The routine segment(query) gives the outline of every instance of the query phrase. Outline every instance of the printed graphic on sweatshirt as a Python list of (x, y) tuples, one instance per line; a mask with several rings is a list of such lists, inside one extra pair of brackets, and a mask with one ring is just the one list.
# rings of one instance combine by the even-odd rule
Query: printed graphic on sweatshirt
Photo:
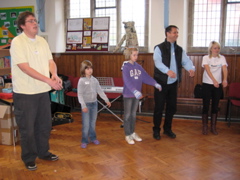
[(134, 79), (139, 79), (137, 78), (141, 75), (141, 71), (138, 69), (134, 69), (130, 70), (130, 77), (134, 77)]

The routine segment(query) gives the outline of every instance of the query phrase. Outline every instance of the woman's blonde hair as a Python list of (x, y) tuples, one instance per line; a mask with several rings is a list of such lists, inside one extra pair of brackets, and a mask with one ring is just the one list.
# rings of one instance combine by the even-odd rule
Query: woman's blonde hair
[(80, 71), (81, 77), (85, 77), (86, 76), (85, 71), (85, 69), (90, 68), (92, 68), (92, 64), (91, 61), (87, 60), (85, 60), (81, 63), (81, 67)]
[(124, 51), (125, 59), (128, 60), (129, 60), (132, 53), (132, 52), (137, 51), (138, 51), (138, 48), (126, 48)]
[[(208, 48), (208, 52), (209, 58), (212, 58), (212, 54), (211, 50), (214, 45), (217, 45), (221, 50), (221, 46), (218, 42), (214, 41), (211, 41)], [(218, 57), (221, 57), (219, 55), (218, 53)]]

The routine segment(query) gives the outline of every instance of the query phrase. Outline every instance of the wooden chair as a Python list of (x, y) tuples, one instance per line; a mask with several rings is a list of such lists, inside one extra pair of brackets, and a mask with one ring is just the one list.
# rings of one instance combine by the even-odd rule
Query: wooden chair
[(232, 106), (240, 107), (240, 83), (231, 83), (229, 86), (228, 101), (227, 105), (227, 109), (225, 121), (228, 121), (228, 125), (230, 128), (231, 114)]
[[(123, 81), (122, 77), (113, 77), (114, 85), (118, 87), (123, 87)], [(112, 96), (109, 92), (109, 95), (106, 95), (111, 99), (113, 99), (117, 97), (118, 95), (119, 97), (119, 93), (112, 93)], [(122, 118), (123, 112), (123, 97), (121, 96), (122, 97), (118, 100), (121, 102), (121, 108), (120, 113)]]
[(65, 92), (66, 99), (66, 103), (70, 105), (72, 108), (73, 110), (76, 106), (78, 101), (77, 88), (78, 82), (80, 78), (81, 77), (78, 77), (68, 76), (70, 81), (71, 81), (72, 88), (71, 91), (69, 91)]

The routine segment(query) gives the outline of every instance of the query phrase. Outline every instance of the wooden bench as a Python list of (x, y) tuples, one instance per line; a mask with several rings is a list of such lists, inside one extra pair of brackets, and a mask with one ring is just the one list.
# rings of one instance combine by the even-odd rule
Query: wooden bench
[[(202, 99), (200, 98), (186, 98), (178, 97), (177, 100), (177, 113), (175, 114), (181, 115), (192, 116), (196, 116), (200, 117), (202, 113)], [(154, 97), (152, 94), (148, 94), (146, 95), (145, 96), (145, 100), (142, 105), (142, 110), (143, 114), (145, 112), (153, 113), (154, 109)], [(225, 118), (227, 107), (227, 99), (221, 99), (219, 105), (219, 114), (218, 116), (222, 118)], [(211, 108), (211, 105), (210, 106)]]

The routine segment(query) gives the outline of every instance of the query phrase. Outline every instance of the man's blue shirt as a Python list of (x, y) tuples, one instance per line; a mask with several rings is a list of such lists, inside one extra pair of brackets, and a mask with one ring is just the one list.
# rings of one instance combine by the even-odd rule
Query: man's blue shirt
[[(176, 78), (171, 78), (168, 76), (167, 84), (171, 84), (177, 81), (178, 75), (176, 62), (174, 46), (174, 43), (171, 43), (171, 57), (170, 68), (167, 67), (162, 61), (162, 54), (158, 46), (154, 49), (153, 60), (154, 58), (155, 67), (159, 69), (161, 72), (166, 74), (169, 70), (171, 70), (176, 73)], [(182, 56), (182, 65), (187, 71), (192, 70), (196, 71), (195, 70), (195, 67), (194, 67), (192, 62), (188, 56), (187, 55), (185, 51), (183, 49)]]

